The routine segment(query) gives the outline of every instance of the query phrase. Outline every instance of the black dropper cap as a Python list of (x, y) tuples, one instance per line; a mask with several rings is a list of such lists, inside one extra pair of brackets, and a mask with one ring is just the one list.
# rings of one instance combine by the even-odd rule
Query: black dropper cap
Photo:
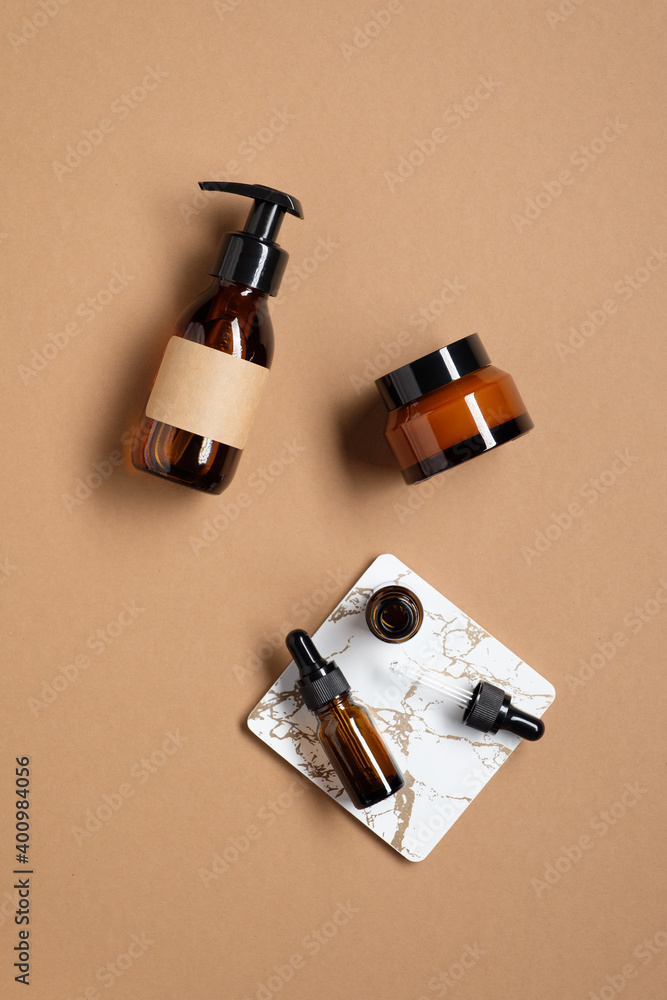
[(327, 661), (322, 658), (308, 633), (298, 629), (290, 632), (286, 638), (286, 644), (299, 670), (300, 677), (297, 683), (305, 704), (311, 711), (316, 712), (339, 696), (348, 692), (350, 687), (342, 672), (333, 661)]
[(198, 182), (201, 189), (207, 191), (217, 191), (240, 194), (255, 199), (243, 231), (226, 234), (222, 242), (217, 263), (212, 275), (258, 289), (273, 296), (277, 295), (289, 255), (274, 242), (286, 212), (303, 219), (303, 212), (300, 202), (288, 194), (266, 186), (231, 182)]
[(474, 689), (469, 703), (463, 715), (463, 722), (469, 726), (485, 733), (495, 734), (500, 730), (508, 731), (530, 741), (535, 741), (541, 738), (545, 730), (544, 724), (541, 720), (526, 713), (512, 705), (510, 696), (500, 688), (488, 682), (480, 681)]

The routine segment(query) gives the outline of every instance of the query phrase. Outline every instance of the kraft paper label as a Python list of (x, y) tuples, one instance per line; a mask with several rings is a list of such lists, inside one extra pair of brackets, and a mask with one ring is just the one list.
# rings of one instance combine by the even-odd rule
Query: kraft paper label
[(266, 368), (206, 346), (174, 335), (169, 342), (146, 408), (146, 415), (150, 418), (239, 449), (243, 449), (269, 372)]

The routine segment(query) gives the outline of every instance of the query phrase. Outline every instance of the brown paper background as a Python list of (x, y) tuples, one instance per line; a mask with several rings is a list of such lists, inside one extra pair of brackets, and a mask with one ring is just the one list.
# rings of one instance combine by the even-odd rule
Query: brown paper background
[[(563, 2), (559, 21), (556, 2), (359, 4), (213, 3), (65, 4), (49, 0), (3, 6), (5, 188), (0, 245), (3, 261), (3, 614), (0, 976), (3, 996), (23, 995), (12, 972), (13, 757), (31, 755), (32, 997), (52, 999), (103, 996), (124, 1000), (236, 997), (518, 998), (660, 997), (665, 977), (663, 603), (651, 603), (664, 577), (663, 476), (665, 265), (625, 297), (613, 291), (664, 242), (664, 17), (661, 3)], [(381, 552), (391, 550), (557, 686), (543, 743), (521, 747), (426, 861), (410, 866), (316, 791), (299, 795), (293, 771), (246, 731), (244, 717), (288, 661), (281, 637), (290, 625), (315, 629), (364, 568)], [(285, 219), (280, 240), (292, 258), (274, 314), (276, 361), (234, 485), (219, 499), (200, 496), (114, 465), (142, 406), (175, 317), (202, 288), (221, 233), (242, 223), (247, 205), (236, 197), (212, 197), (186, 220), (178, 207), (195, 203), (197, 181), (226, 173), (234, 160), (238, 179), (274, 185), (302, 199), (306, 219)], [(537, 427), (525, 438), (436, 479), (428, 492), (405, 488), (382, 441), (373, 375), (477, 330), (496, 364), (513, 374)], [(91, 664), (36, 715), (28, 702), (87, 649)], [(128, 782), (134, 794), (80, 845), (72, 830)], [(563, 360), (556, 347), (612, 297), (617, 311)], [(98, 145), (59, 180), (52, 165), (106, 118)], [(385, 178), (439, 127), (446, 135), (401, 184)], [(482, 76), (494, 81), (492, 94), (456, 126), (446, 109), (473, 94)], [(575, 502), (581, 513), (535, 557), (524, 550)], [(141, 783), (136, 763), (158, 752), (169, 730), (183, 743)], [(626, 641), (580, 686), (570, 680), (619, 631)], [(601, 135), (610, 118), (620, 129), (583, 171), (569, 160)], [(235, 842), (248, 848), (206, 888), (198, 874)], [(160, 82), (122, 119), (115, 102), (141, 84), (151, 66)], [(409, 320), (440, 295), (448, 282), (459, 291), (421, 331)], [(547, 184), (555, 194), (529, 226), (512, 222)], [(53, 336), (62, 344), (33, 379), (24, 372)], [(121, 970), (131, 935), (154, 942)], [(109, 642), (123, 603), (143, 609)], [(380, 359), (402, 330), (412, 335), (393, 360)], [(574, 863), (564, 853), (586, 835), (591, 841)], [(568, 168), (572, 178), (559, 195), (555, 180)], [(86, 647), (102, 629), (104, 652)]]

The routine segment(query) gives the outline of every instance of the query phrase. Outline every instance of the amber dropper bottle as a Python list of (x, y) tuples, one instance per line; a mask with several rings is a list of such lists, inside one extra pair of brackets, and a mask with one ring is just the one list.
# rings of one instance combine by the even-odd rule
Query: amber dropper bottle
[(316, 715), (318, 724), (317, 734), (321, 744), (356, 809), (365, 809), (389, 797), (403, 787), (405, 780), (375, 727), (367, 710), (350, 696), (350, 687), (341, 670), (333, 661), (326, 661), (321, 657), (309, 635), (304, 630), (294, 630), (286, 637), (286, 644), (299, 670), (300, 677), (297, 684), (305, 704)]
[(268, 298), (277, 294), (289, 255), (275, 241), (285, 212), (303, 219), (301, 205), (294, 197), (268, 187), (231, 182), (200, 182), (201, 189), (242, 194), (254, 200), (243, 231), (225, 234), (210, 287), (182, 314), (169, 341), (143, 416), (136, 431), (131, 453), (133, 465), (138, 469), (203, 492), (219, 494), (229, 485), (238, 465), (249, 430), (274, 355), (273, 327), (268, 312)]

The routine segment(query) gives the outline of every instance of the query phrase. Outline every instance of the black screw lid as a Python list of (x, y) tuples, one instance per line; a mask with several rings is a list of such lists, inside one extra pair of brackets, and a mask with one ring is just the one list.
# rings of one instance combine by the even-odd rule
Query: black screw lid
[(322, 658), (309, 635), (303, 630), (293, 630), (287, 635), (286, 644), (300, 672), (300, 677), (297, 683), (305, 704), (311, 711), (316, 712), (339, 696), (348, 692), (350, 687), (340, 668), (332, 661), (327, 661)]
[(472, 334), (397, 369), (376, 380), (376, 385), (386, 407), (390, 409), (412, 402), (428, 393), (490, 364), (490, 359), (478, 335)]
[(213, 182), (198, 182), (202, 190), (234, 193), (253, 198), (253, 204), (243, 231), (225, 234), (215, 268), (211, 273), (215, 277), (231, 280), (274, 296), (278, 293), (289, 255), (274, 241), (286, 212), (303, 219), (303, 211), (299, 201), (286, 193), (261, 185), (254, 185), (232, 182)]

